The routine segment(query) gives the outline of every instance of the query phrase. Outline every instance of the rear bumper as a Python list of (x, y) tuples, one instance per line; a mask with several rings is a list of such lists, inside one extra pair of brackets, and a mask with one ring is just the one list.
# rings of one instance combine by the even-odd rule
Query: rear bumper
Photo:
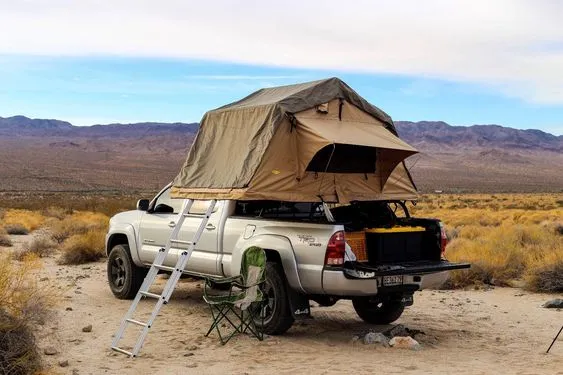
[[(449, 270), (469, 268), (471, 265), (464, 263), (452, 263), (445, 261), (407, 266), (402, 264), (401, 269), (395, 267), (391, 268), (387, 267), (386, 269), (366, 266), (354, 263), (348, 263), (344, 266), (339, 268), (325, 268), (323, 272), (323, 291), (325, 294), (345, 297), (364, 296), (372, 296), (380, 293), (397, 292), (404, 289), (405, 292), (419, 290), (427, 288), (436, 288), (442, 285), (447, 279), (449, 274)], [(394, 275), (403, 275), (403, 285), (394, 287), (386, 287), (382, 286), (382, 282), (383, 276), (391, 276)]]
[(447, 271), (459, 269), (465, 269), (470, 268), (470, 263), (452, 263), (443, 259), (443, 261), (405, 264), (374, 266), (367, 265), (362, 263), (352, 262), (347, 262), (342, 268), (345, 277), (351, 279), (371, 279), (384, 276), (401, 275), (417, 275)]

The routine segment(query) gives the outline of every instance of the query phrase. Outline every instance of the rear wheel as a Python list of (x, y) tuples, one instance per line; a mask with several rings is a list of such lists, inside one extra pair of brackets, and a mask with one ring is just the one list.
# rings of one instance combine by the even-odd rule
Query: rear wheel
[(134, 298), (142, 283), (149, 269), (135, 266), (130, 254), (129, 245), (121, 244), (113, 247), (108, 257), (107, 266), (107, 276), (111, 291), (118, 299), (130, 299)]
[(255, 322), (257, 326), (263, 333), (271, 335), (277, 335), (285, 333), (289, 329), (293, 323), (294, 319), (291, 313), (290, 308), (287, 289), (288, 288), (281, 265), (274, 262), (267, 262), (266, 267), (266, 278), (262, 290), (264, 295), (265, 301), (260, 311), (255, 312), (256, 319)]
[(374, 324), (388, 324), (397, 320), (402, 314), (404, 310), (404, 306), (402, 302), (392, 300), (380, 301), (367, 298), (357, 298), (352, 300), (353, 306), (359, 317), (367, 323)]

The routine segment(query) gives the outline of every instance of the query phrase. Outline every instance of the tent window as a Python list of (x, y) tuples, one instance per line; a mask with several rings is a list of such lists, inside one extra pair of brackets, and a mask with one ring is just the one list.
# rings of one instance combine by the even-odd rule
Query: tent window
[(376, 165), (376, 156), (377, 150), (375, 147), (341, 144), (335, 144), (326, 146), (316, 153), (305, 170), (312, 172), (347, 173), (375, 173)]

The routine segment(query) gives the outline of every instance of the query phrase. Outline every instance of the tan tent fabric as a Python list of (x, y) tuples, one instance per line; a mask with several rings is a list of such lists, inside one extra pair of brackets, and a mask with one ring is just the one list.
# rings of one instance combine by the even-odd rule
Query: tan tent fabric
[[(363, 99), (343, 82), (335, 78), (325, 80), (260, 90), (239, 101), (207, 113), (202, 120), (199, 132), (180, 172), (174, 181), (171, 196), (177, 198), (306, 201), (319, 201), (344, 202), (359, 200), (416, 199), (416, 188), (403, 162), (405, 158), (417, 152), (414, 148), (398, 138), (390, 117)], [(369, 171), (336, 171), (308, 169), (314, 157), (321, 155), (325, 146), (332, 147), (332, 153), (326, 162), (327, 166), (338, 164), (332, 155), (338, 155), (340, 163), (361, 157), (360, 148), (375, 159), (357, 159), (369, 167)], [(343, 159), (341, 151), (334, 152), (339, 145), (351, 145)]]

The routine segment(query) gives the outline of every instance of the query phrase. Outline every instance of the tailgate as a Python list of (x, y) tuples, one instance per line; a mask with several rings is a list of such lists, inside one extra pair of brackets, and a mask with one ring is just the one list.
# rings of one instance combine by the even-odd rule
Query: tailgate
[(366, 263), (354, 262), (346, 262), (343, 267), (343, 272), (346, 277), (352, 279), (369, 279), (383, 276), (400, 275), (419, 275), (461, 269), (466, 269), (470, 268), (470, 263), (453, 263), (446, 260), (440, 261), (433, 261), (393, 264), (373, 266)]

